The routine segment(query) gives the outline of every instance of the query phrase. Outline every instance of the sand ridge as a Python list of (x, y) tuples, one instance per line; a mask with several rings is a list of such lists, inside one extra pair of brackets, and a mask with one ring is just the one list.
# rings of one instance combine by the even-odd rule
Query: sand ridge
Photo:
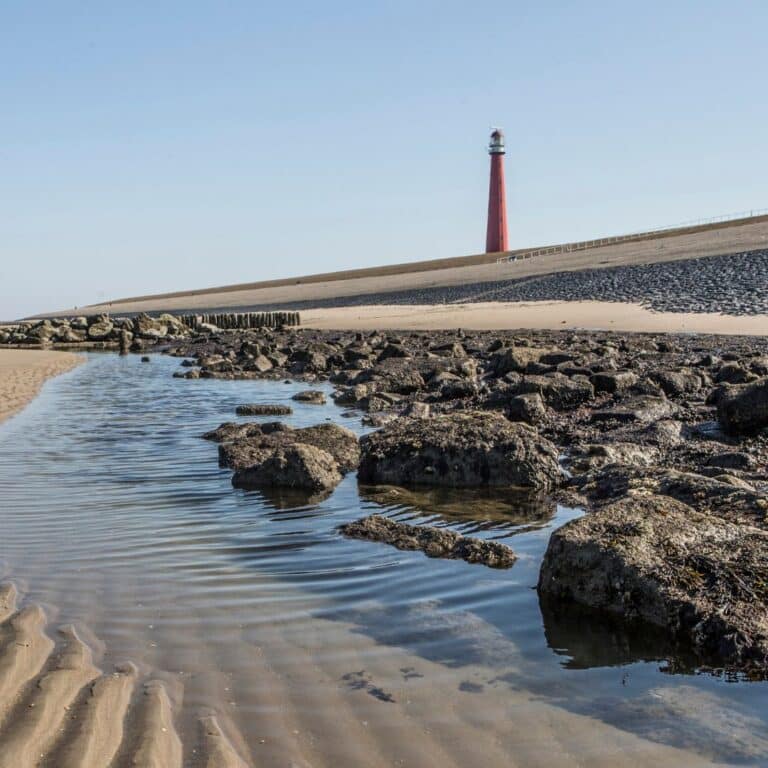
[[(105, 767), (178, 768), (185, 764), (182, 746), (175, 724), (175, 711), (165, 683), (147, 676), (140, 684), (141, 673), (133, 663), (120, 664), (112, 673), (105, 673), (96, 666), (93, 650), (82, 640), (73, 626), (59, 628), (57, 642), (50, 637), (46, 614), (39, 605), (32, 604), (18, 610), (18, 591), (13, 583), (0, 585), (0, 760), (0, 768), (101, 768)], [(239, 755), (214, 714), (199, 719), (201, 733), (200, 746), (190, 764), (214, 768), (246, 768), (249, 764)]]
[(81, 355), (65, 352), (45, 350), (28, 350), (0, 349), (0, 422), (16, 413), (35, 397), (46, 380), (72, 369), (86, 359)]
[(535, 302), (490, 302), (448, 305), (406, 305), (356, 306), (309, 310), (301, 313), (302, 326), (320, 330), (446, 330), (460, 327), (466, 330), (507, 330), (530, 329), (566, 330), (600, 330), (626, 332), (690, 333), (736, 335), (768, 335), (768, 315), (740, 317), (710, 313), (686, 313), (656, 312), (635, 304), (592, 301), (539, 301)]
[[(484, 700), (464, 707), (445, 697), (439, 664), (398, 649), (390, 659), (377, 652), (374, 642), (336, 622), (299, 622), (295, 627), (272, 621), (262, 627), (259, 646), (246, 649), (260, 696), (255, 713), (262, 736), (251, 758), (233, 719), (223, 710), (196, 714), (198, 736), (194, 743), (182, 745), (178, 727), (181, 716), (179, 691), (158, 673), (122, 663), (113, 672), (103, 672), (92, 650), (72, 627), (63, 627), (54, 644), (41, 607), (31, 604), (17, 611), (17, 591), (13, 585), (1, 585), (0, 610), (7, 618), (0, 626), (0, 660), (5, 662), (3, 678), (15, 651), (35, 639), (48, 653), (33, 669), (19, 670), (15, 694), (3, 699), (9, 713), (0, 721), (0, 768), (244, 768), (257, 765), (331, 766), (364, 765), (373, 768), (395, 765), (462, 767), (475, 764), (480, 754), (487, 766), (567, 766), (583, 760), (594, 766), (707, 765), (711, 761), (688, 750), (651, 742), (585, 716), (569, 713), (506, 686), (488, 686)], [(326, 653), (333, 634), (345, 634), (345, 654)], [(374, 680), (395, 695), (391, 704), (369, 694)], [(216, 641), (208, 636), (210, 656), (200, 661), (204, 668), (217, 668)], [(450, 674), (451, 684), (476, 673), (467, 667)], [(413, 669), (415, 663), (420, 671), (413, 681), (392, 672)], [(498, 731), (498, 712), (507, 713)]]

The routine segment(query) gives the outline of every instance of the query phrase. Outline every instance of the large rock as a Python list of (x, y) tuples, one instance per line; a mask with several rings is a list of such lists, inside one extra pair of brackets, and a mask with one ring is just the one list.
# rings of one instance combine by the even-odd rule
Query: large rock
[(607, 463), (600, 468), (598, 462), (591, 468), (580, 463), (590, 458), (576, 454), (575, 463), (570, 465), (577, 473), (584, 470), (582, 474), (575, 474), (571, 482), (585, 497), (598, 504), (614, 501), (626, 496), (665, 496), (695, 507), (699, 511), (718, 516), (731, 523), (742, 523), (768, 529), (766, 518), (768, 499), (764, 493), (730, 476), (710, 477), (690, 472), (644, 466), (641, 455), (634, 456), (634, 461)]
[(306, 390), (304, 391), (300, 391), (293, 395), (292, 400), (299, 402), (303, 402), (311, 404), (323, 405), (327, 402), (325, 393), (320, 390)]
[(543, 421), (546, 416), (546, 407), (540, 394), (536, 393), (529, 393), (516, 396), (510, 399), (507, 409), (507, 417), (512, 421), (521, 421), (533, 425)]
[(659, 371), (652, 375), (652, 379), (668, 397), (677, 397), (698, 392), (701, 388), (704, 382), (704, 378), (700, 373), (686, 369), (674, 371)]
[(399, 358), (389, 358), (377, 363), (375, 367), (360, 372), (355, 379), (355, 384), (366, 384), (373, 389), (384, 390), (403, 395), (413, 393), (425, 387), (424, 379), (417, 367), (410, 361), (405, 361)]
[(539, 393), (548, 406), (558, 410), (567, 410), (575, 408), (592, 399), (595, 393), (593, 385), (586, 377), (577, 377), (571, 378), (559, 373), (548, 375), (526, 375), (516, 388), (519, 393)]
[(728, 522), (667, 497), (629, 497), (567, 524), (553, 533), (540, 572), (538, 591), (560, 600), (578, 603), (626, 618), (643, 620), (663, 628), (675, 639), (690, 645), (707, 664), (766, 668), (768, 664), (768, 535), (760, 529)]
[(651, 446), (624, 442), (606, 443), (583, 444), (573, 447), (570, 451), (568, 458), (569, 469), (573, 472), (587, 472), (614, 464), (641, 467), (652, 467), (659, 457), (659, 453), (657, 449)]
[(106, 319), (103, 319), (91, 324), (88, 328), (87, 334), (89, 339), (97, 341), (108, 339), (112, 333), (114, 326), (112, 322)]
[(666, 419), (675, 414), (678, 410), (675, 405), (664, 398), (643, 395), (626, 401), (619, 405), (593, 411), (591, 415), (591, 422), (598, 422), (643, 423), (649, 424), (660, 419)]
[(637, 383), (638, 379), (637, 375), (630, 371), (609, 371), (596, 373), (591, 376), (590, 380), (594, 387), (596, 393), (601, 393), (605, 392), (613, 394), (625, 392)]
[(730, 387), (721, 393), (717, 401), (718, 417), (723, 428), (730, 433), (739, 434), (753, 434), (768, 426), (768, 378), (763, 378), (752, 383)]
[(358, 476), (361, 482), (403, 485), (429, 485), (462, 487), (485, 486), (507, 486), (549, 488), (557, 484), (561, 476), (556, 448), (529, 426), (510, 422), (498, 414), (479, 412), (461, 412), (429, 419), (401, 418), (388, 424), (381, 430), (365, 436), (361, 441), (361, 459)]
[(531, 347), (510, 347), (501, 349), (493, 355), (493, 367), (496, 374), (500, 376), (510, 372), (518, 372), (522, 373), (526, 371), (529, 364), (539, 362), (543, 356), (548, 355), (553, 350)]
[(232, 484), (241, 488), (274, 487), (297, 489), (316, 492), (331, 490), (341, 481), (342, 477), (336, 462), (329, 453), (319, 448), (298, 442), (297, 444), (278, 447), (263, 460), (245, 468), (237, 470), (233, 475)]
[(49, 320), (44, 320), (27, 331), (27, 340), (32, 343), (36, 342), (45, 343), (49, 341), (55, 336), (57, 335), (57, 330)]
[(133, 319), (133, 330), (134, 334), (142, 338), (149, 339), (158, 339), (166, 337), (168, 333), (168, 325), (143, 313)]
[(284, 424), (266, 423), (268, 424), (223, 424), (218, 430), (208, 433), (203, 437), (221, 442), (219, 453), (220, 466), (236, 469), (244, 468), (261, 461), (278, 448), (301, 443), (322, 449), (333, 457), (342, 472), (352, 471), (358, 466), (360, 451), (357, 437), (352, 431), (331, 422), (300, 429), (294, 429)]
[(188, 332), (188, 329), (180, 319), (169, 313), (162, 313), (158, 318), (159, 322), (167, 327), (168, 331), (176, 335), (182, 335)]

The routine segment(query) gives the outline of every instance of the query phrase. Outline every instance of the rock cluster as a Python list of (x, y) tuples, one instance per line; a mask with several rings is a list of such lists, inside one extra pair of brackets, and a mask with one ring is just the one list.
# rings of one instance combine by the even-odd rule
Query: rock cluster
[(356, 468), (359, 462), (359, 447), (356, 435), (349, 430), (332, 423), (326, 423), (307, 428), (295, 429), (280, 422), (272, 423), (226, 423), (203, 436), (219, 443), (219, 464), (234, 471), (232, 482), (235, 487), (246, 488), (273, 487), (289, 488), (311, 492), (330, 491), (338, 485), (344, 474)]
[(495, 568), (510, 568), (517, 558), (510, 546), (499, 543), (461, 535), (448, 529), (424, 525), (413, 525), (397, 521), (378, 515), (372, 515), (357, 521), (341, 526), (340, 531), (349, 537), (386, 543), (402, 550), (420, 550), (430, 557), (452, 559), (461, 559), (471, 563), (483, 564)]
[(148, 345), (187, 338), (192, 335), (216, 334), (223, 329), (260, 329), (267, 327), (295, 326), (301, 322), (297, 312), (277, 312), (273, 313), (227, 313), (196, 315), (175, 315), (163, 313), (156, 317), (141, 313), (133, 317), (113, 317), (105, 314), (64, 318), (54, 318), (22, 322), (0, 326), (0, 344), (31, 346), (59, 346), (76, 344), (94, 347), (119, 346), (122, 351), (138, 351)]
[[(341, 473), (358, 467), (360, 483), (439, 488), (520, 486), (545, 489), (564, 502), (585, 507), (589, 514), (555, 535), (539, 585), (550, 607), (563, 600), (582, 602), (609, 615), (620, 603), (608, 599), (608, 585), (621, 583), (621, 607), (642, 621), (655, 622), (678, 643), (688, 643), (703, 663), (754, 670), (762, 665), (762, 629), (755, 617), (768, 611), (765, 572), (768, 495), (768, 340), (760, 338), (614, 334), (593, 332), (519, 332), (345, 333), (289, 329), (209, 335), (171, 344), (170, 353), (187, 359), (181, 374), (190, 378), (268, 378), (332, 383), (335, 403), (380, 429), (364, 437), (345, 463), (319, 432), (293, 430), (281, 424), (223, 425), (217, 432), (222, 463), (252, 480), (261, 484), (281, 476), (316, 489), (338, 482), (330, 467), (303, 455), (276, 453), (295, 443), (315, 446), (333, 458)], [(590, 573), (605, 580), (602, 594), (589, 586)], [(691, 592), (695, 557), (703, 588)], [(747, 611), (745, 594), (751, 596), (753, 612)], [(669, 546), (660, 546), (669, 533)]]
[(170, 314), (162, 314), (155, 319), (143, 313), (131, 318), (122, 318), (105, 315), (82, 316), (73, 318), (56, 318), (18, 323), (0, 328), (0, 344), (44, 346), (80, 345), (93, 347), (118, 346), (126, 351), (129, 347), (134, 351), (138, 351), (149, 345), (161, 342), (178, 340), (191, 336), (191, 330), (178, 318)]

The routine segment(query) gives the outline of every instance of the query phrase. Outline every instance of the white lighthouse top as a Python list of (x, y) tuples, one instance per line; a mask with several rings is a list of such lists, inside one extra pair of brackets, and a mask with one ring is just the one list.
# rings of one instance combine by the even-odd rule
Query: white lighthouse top
[(502, 130), (496, 127), (491, 134), (488, 150), (489, 154), (505, 154), (505, 150), (504, 135)]

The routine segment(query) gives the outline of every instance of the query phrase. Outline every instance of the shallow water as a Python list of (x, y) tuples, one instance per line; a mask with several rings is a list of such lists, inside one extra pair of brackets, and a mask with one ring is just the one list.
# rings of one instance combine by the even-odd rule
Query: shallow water
[[(25, 587), (25, 599), (48, 604), (59, 622), (74, 622), (103, 653), (102, 667), (129, 658), (169, 682), (180, 716), (181, 733), (193, 765), (196, 716), (211, 709), (223, 716), (238, 747), (260, 765), (458, 765), (555, 764), (562, 755), (576, 762), (692, 764), (696, 761), (754, 765), (768, 764), (768, 683), (727, 682), (707, 675), (671, 674), (663, 641), (646, 632), (632, 632), (540, 606), (534, 586), (550, 531), (579, 513), (547, 503), (442, 492), (419, 494), (392, 489), (360, 488), (349, 475), (330, 497), (318, 500), (232, 489), (229, 471), (218, 469), (216, 445), (199, 438), (203, 432), (235, 417), (235, 405), (248, 402), (289, 402), (295, 409), (288, 423), (303, 427), (330, 418), (362, 433), (359, 419), (345, 419), (333, 404), (321, 407), (289, 401), (302, 384), (172, 379), (178, 360), (156, 356), (146, 365), (133, 356), (92, 355), (85, 365), (53, 381), (27, 410), (0, 427), (0, 554), (9, 575)], [(509, 543), (521, 557), (511, 570), (498, 571), (340, 537), (337, 526), (375, 511), (410, 520), (429, 521)]]

